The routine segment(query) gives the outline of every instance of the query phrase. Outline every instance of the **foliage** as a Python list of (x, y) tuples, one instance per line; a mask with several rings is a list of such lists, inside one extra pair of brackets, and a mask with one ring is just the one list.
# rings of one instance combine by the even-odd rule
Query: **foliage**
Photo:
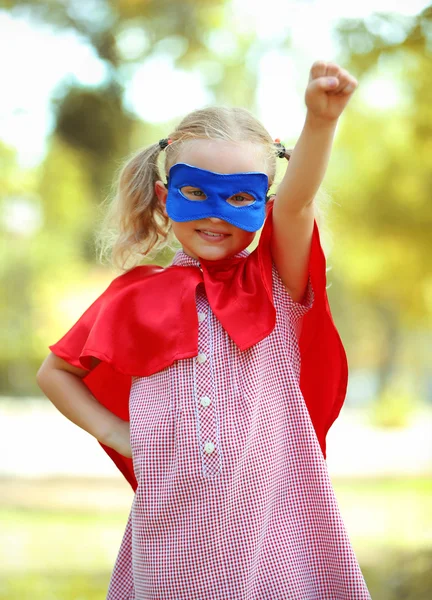
[[(352, 287), (375, 303), (384, 303), (396, 312), (404, 324), (421, 323), (427, 321), (432, 313), (432, 305), (428, 290), (431, 283), (429, 266), (430, 234), (432, 226), (432, 205), (430, 201), (432, 178), (428, 160), (432, 146), (432, 71), (427, 67), (432, 57), (432, 7), (415, 18), (407, 20), (399, 16), (374, 16), (363, 21), (343, 22), (338, 30), (344, 52), (349, 65), (365, 83), (366, 90), (354, 105), (338, 139), (334, 173), (338, 188), (344, 189), (344, 209), (337, 214), (337, 228), (344, 250), (339, 257)], [(400, 94), (388, 109), (375, 106), (374, 90), (369, 81), (392, 78), (393, 89)], [(355, 237), (351, 234), (355, 222)]]
[(396, 380), (383, 389), (376, 402), (371, 406), (369, 415), (371, 423), (375, 426), (381, 428), (404, 428), (409, 425), (410, 419), (415, 413), (418, 404), (417, 400), (409, 390), (402, 387), (398, 386)]
[[(34, 373), (46, 353), (47, 343), (58, 339), (60, 313), (65, 330), (82, 305), (72, 287), (83, 285), (85, 297), (93, 299), (112, 275), (95, 267), (93, 236), (100, 203), (110, 192), (112, 179), (124, 156), (136, 147), (157, 140), (172, 124), (155, 125), (139, 119), (126, 108), (125, 95), (130, 77), (143, 62), (156, 56), (168, 56), (176, 66), (199, 73), (216, 102), (254, 107), (257, 65), (266, 48), (250, 31), (234, 29), (228, 0), (144, 0), (90, 0), (84, 3), (77, 0), (0, 0), (0, 7), (57, 31), (72, 31), (90, 46), (106, 67), (106, 81), (88, 88), (66, 78), (53, 96), (54, 129), (43, 165), (29, 172), (19, 168), (12, 150), (0, 146), (0, 209), (3, 215), (19, 197), (40, 216), (40, 227), (24, 233), (0, 225), (6, 251), (0, 261), (0, 285), (7, 290), (1, 325), (6, 334), (0, 353), (0, 391), (27, 394), (35, 392)], [(331, 257), (330, 297), (353, 367), (363, 364), (380, 370), (382, 391), (388, 386), (396, 370), (396, 362), (404, 330), (424, 327), (432, 313), (432, 285), (429, 262), (432, 219), (430, 154), (432, 149), (432, 74), (431, 67), (432, 6), (418, 16), (374, 15), (363, 20), (342, 21), (337, 29), (342, 62), (360, 78), (360, 88), (342, 121), (326, 184), (336, 203), (331, 215), (335, 251)], [(377, 108), (373, 82), (391, 79), (396, 95), (390, 107)], [(284, 50), (289, 44), (288, 35), (274, 43)], [(54, 316), (59, 303), (71, 307), (67, 317), (62, 310)], [(155, 92), (149, 81), (149, 93)]]
[[(6, 240), (6, 251), (0, 275), (0, 284), (8, 291), (1, 324), (6, 337), (0, 352), (0, 391), (27, 396), (37, 391), (34, 376), (38, 366), (46, 354), (48, 343), (53, 343), (84, 309), (79, 296), (92, 300), (107, 286), (110, 275), (96, 268), (93, 234), (98, 217), (97, 207), (110, 193), (113, 178), (125, 156), (138, 147), (163, 136), (164, 126), (156, 127), (150, 123), (140, 121), (126, 108), (125, 95), (131, 75), (146, 60), (156, 56), (167, 56), (180, 68), (199, 71), (204, 82), (218, 101), (251, 106), (255, 100), (251, 90), (256, 88), (256, 68), (245, 69), (245, 57), (254, 47), (254, 34), (234, 31), (230, 21), (229, 6), (225, 0), (204, 0), (198, 3), (192, 0), (147, 0), (143, 2), (128, 0), (90, 0), (84, 3), (77, 0), (54, 0), (48, 3), (41, 0), (0, 0), (0, 8), (59, 32), (72, 32), (91, 47), (105, 66), (106, 77), (103, 83), (85, 87), (66, 76), (55, 92), (52, 102), (54, 127), (44, 162), (31, 175), (18, 168), (12, 150), (0, 148), (0, 163), (4, 162), (0, 199), (11, 204), (18, 192), (37, 207), (42, 216), (37, 230), (21, 234), (7, 230), (1, 231)], [(227, 55), (219, 41), (231, 39), (231, 51)], [(31, 190), (21, 191), (22, 181), (32, 181)], [(152, 82), (148, 82), (149, 93), (160, 93)], [(255, 48), (254, 54), (256, 62), (264, 48)], [(61, 330), (57, 323), (61, 316), (63, 320)], [(69, 306), (66, 315), (61, 306)]]
[[(432, 313), (430, 257), (430, 235), (432, 220), (430, 153), (432, 149), (432, 73), (430, 66), (432, 51), (432, 6), (420, 14), (409, 18), (397, 14), (381, 15), (374, 14), (364, 19), (344, 20), (337, 26), (341, 62), (357, 76), (360, 82), (359, 89), (342, 123), (337, 140), (328, 179), (328, 186), (339, 206), (333, 213), (333, 229), (337, 247), (332, 263), (344, 282), (347, 305), (352, 307), (341, 319), (341, 328), (350, 332), (351, 340), (348, 350), (356, 367), (357, 340), (370, 341), (370, 356), (376, 355), (374, 366), (379, 368), (380, 378), (378, 395), (385, 403), (386, 393), (398, 371), (398, 361), (407, 331), (428, 326)], [(365, 338), (365, 326), (372, 337)], [(360, 303), (368, 307), (360, 311)], [(369, 314), (368, 321), (364, 322), (365, 313)]]
[[(384, 303), (397, 313), (403, 324), (411, 325), (428, 321), (432, 312), (432, 304), (429, 291), (430, 281), (429, 253), (432, 222), (432, 204), (430, 200), (432, 177), (428, 159), (432, 146), (432, 72), (428, 66), (432, 57), (432, 6), (416, 17), (404, 18), (399, 15), (374, 15), (364, 20), (345, 21), (337, 28), (343, 55), (348, 67), (356, 73), (365, 87), (343, 125), (335, 156), (334, 185), (347, 190), (342, 212), (338, 211), (337, 228), (345, 252), (339, 256), (352, 288), (373, 302)], [(393, 93), (398, 95), (388, 107), (379, 108), (371, 80), (391, 80)], [(355, 237), (351, 227), (355, 222)]]

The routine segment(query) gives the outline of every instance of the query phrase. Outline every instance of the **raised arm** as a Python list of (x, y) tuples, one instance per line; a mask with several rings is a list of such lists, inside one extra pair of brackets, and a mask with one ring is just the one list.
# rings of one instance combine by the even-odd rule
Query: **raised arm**
[(314, 221), (314, 199), (326, 172), (337, 122), (357, 86), (357, 82), (347, 71), (332, 63), (315, 62), (312, 66), (305, 96), (307, 111), (304, 127), (292, 154), (284, 177), (278, 188), (274, 202), (273, 221), (272, 257), (280, 276), (294, 301), (301, 301), (305, 293), (308, 277), (308, 265)]

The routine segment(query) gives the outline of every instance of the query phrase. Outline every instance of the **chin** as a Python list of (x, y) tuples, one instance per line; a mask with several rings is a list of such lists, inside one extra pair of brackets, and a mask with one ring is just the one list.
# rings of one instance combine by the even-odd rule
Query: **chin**
[(221, 260), (233, 256), (238, 252), (234, 251), (230, 251), (226, 249), (220, 248), (200, 248), (196, 250), (195, 254), (201, 258), (207, 260)]

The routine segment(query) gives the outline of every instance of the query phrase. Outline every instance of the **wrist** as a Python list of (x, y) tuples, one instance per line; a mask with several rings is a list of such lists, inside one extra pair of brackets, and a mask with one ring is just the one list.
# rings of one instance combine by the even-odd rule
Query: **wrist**
[(306, 114), (305, 124), (305, 128), (333, 132), (337, 128), (338, 118), (333, 119), (320, 117), (313, 113), (308, 110)]
[(121, 435), (125, 427), (129, 425), (129, 423), (112, 414), (109, 423), (106, 423), (104, 428), (100, 431), (97, 437), (98, 441), (106, 446), (113, 448), (116, 444), (118, 439)]

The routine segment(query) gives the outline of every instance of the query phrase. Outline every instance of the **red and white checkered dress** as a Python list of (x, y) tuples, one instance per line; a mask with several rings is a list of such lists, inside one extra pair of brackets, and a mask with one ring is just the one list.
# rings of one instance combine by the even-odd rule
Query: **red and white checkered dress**
[[(310, 281), (304, 303), (295, 303), (285, 289), (277, 271), (273, 269), (274, 304), (277, 312), (276, 327), (270, 335), (248, 350), (240, 351), (216, 319), (207, 300), (203, 284), (198, 285), (196, 300), (199, 324), (199, 357), (176, 361), (173, 365), (148, 377), (133, 377), (130, 398), (131, 444), (138, 487), (110, 584), (107, 600), (366, 600), (370, 597), (342, 521), (321, 450), (299, 386), (300, 362), (298, 339), (301, 318), (312, 306), (314, 295)], [(198, 262), (180, 250), (172, 263), (181, 266), (199, 266)]]

